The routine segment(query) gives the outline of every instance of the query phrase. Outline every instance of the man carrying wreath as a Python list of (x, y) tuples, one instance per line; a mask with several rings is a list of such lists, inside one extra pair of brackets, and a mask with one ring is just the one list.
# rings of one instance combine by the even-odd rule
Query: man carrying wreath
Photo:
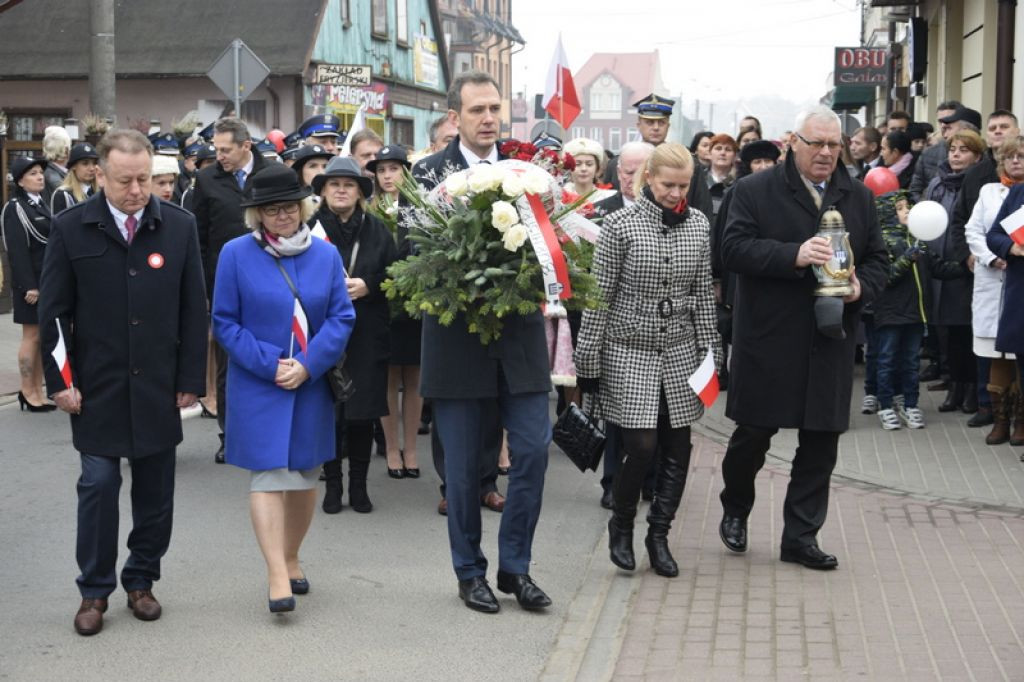
[[(481, 549), (481, 497), (479, 460), (483, 442), (494, 435), (495, 414), (508, 432), (511, 466), (505, 505), (498, 538), (499, 551), (498, 590), (514, 595), (524, 609), (543, 609), (552, 602), (530, 577), (531, 546), (540, 511), (551, 432), (548, 398), (551, 385), (543, 315), (539, 312), (505, 317), (500, 337), (486, 344), (470, 330), (463, 315), (458, 315), (451, 325), (442, 325), (436, 315), (424, 314), (420, 394), (432, 400), (436, 429), (444, 450), (448, 529), (454, 569), (459, 582), (459, 595), (469, 609), (495, 614), (500, 607), (486, 579), (488, 562)], [(442, 150), (420, 161), (412, 171), (421, 184), (432, 189), (447, 173), (501, 160), (497, 144), (500, 124), (501, 100), (498, 85), (486, 72), (468, 71), (454, 78), (448, 94), (448, 120), (457, 127), (458, 135)]]

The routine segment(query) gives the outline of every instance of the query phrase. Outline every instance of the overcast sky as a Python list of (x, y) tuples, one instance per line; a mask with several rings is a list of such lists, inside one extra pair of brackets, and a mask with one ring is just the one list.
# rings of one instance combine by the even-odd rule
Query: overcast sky
[(662, 76), (670, 96), (682, 95), (685, 103), (695, 97), (705, 100), (741, 99), (757, 95), (778, 95), (798, 103), (819, 98), (828, 91), (835, 46), (859, 45), (860, 14), (856, 0), (512, 0), (513, 23), (526, 39), (526, 49), (512, 57), (513, 91), (543, 92), (545, 78), (560, 31), (571, 71), (577, 72), (593, 52), (636, 52), (660, 50)]

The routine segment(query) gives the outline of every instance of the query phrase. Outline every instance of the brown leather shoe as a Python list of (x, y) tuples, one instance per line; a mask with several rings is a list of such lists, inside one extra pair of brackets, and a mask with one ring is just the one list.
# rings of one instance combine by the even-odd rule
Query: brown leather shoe
[(106, 599), (83, 598), (79, 609), (74, 619), (74, 627), (77, 633), (84, 636), (90, 636), (100, 632), (103, 624), (103, 613), (106, 612), (108, 604)]
[(151, 621), (160, 618), (162, 610), (161, 606), (150, 590), (135, 590), (128, 592), (127, 607), (131, 609), (135, 617), (140, 620), (147, 621)]
[(491, 491), (483, 496), (481, 499), (481, 504), (494, 512), (502, 512), (505, 505), (505, 497), (495, 491)]
[(448, 510), (448, 504), (446, 499), (442, 498), (438, 505), (437, 510), (439, 514), (443, 516), (447, 516)]

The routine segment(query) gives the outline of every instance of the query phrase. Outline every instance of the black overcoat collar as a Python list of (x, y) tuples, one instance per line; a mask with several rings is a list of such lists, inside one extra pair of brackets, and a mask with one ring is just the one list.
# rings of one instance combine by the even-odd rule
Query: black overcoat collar
[(795, 164), (794, 154), (790, 153), (782, 167), (777, 171), (784, 176), (786, 184), (797, 203), (817, 219), (820, 214), (846, 197), (852, 191), (852, 181), (843, 163), (839, 163), (827, 182), (825, 194), (822, 198), (822, 206), (820, 211), (813, 200)]
[[(127, 243), (117, 226), (116, 222), (109, 209), (104, 191), (100, 190), (85, 202), (82, 219), (83, 225), (92, 225), (103, 231), (109, 238), (126, 247)], [(160, 205), (160, 200), (151, 194), (148, 203), (144, 210), (142, 218), (139, 223), (138, 231), (148, 226), (154, 229), (158, 228), (162, 221)]]

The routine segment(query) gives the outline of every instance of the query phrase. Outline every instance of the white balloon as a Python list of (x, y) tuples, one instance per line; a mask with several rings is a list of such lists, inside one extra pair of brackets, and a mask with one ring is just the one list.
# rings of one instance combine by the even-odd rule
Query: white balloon
[(930, 241), (942, 236), (948, 226), (948, 214), (942, 205), (935, 201), (921, 201), (910, 209), (908, 220), (908, 228), (913, 236), (922, 241)]

